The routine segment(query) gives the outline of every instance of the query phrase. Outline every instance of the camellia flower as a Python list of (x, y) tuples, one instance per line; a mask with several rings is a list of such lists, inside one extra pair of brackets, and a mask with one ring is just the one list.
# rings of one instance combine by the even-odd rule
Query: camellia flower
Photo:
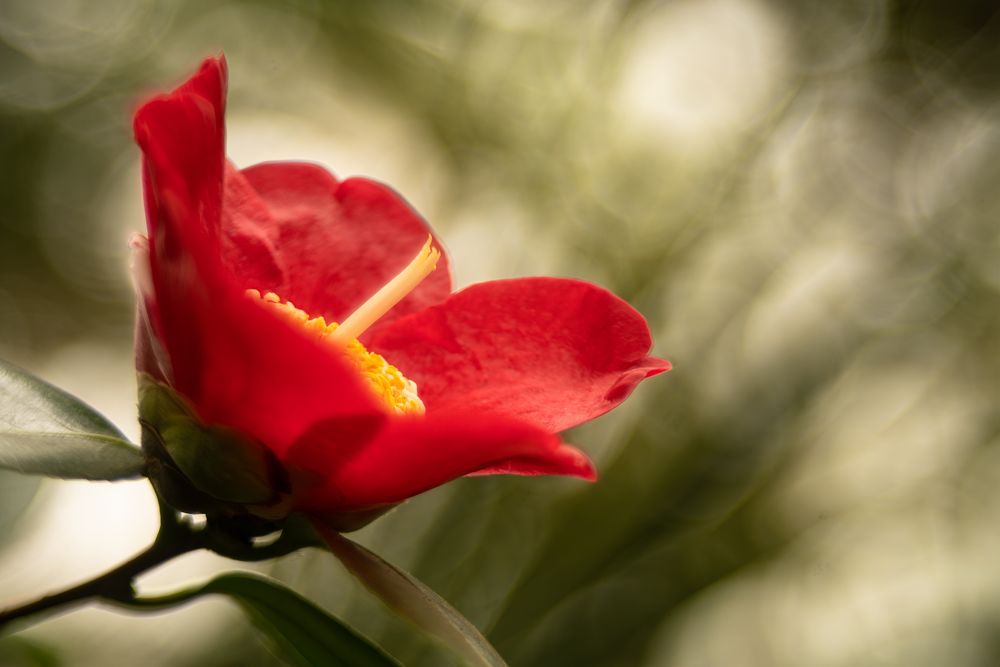
[(135, 135), (143, 153), (143, 180), (149, 236), (133, 239), (133, 271), (138, 292), (137, 364), (142, 380), (141, 418), (154, 481), (162, 495), (194, 510), (244, 511), (271, 518), (296, 509), (320, 517), (367, 517), (459, 476), (500, 473), (569, 475), (593, 481), (596, 469), (584, 453), (561, 441), (557, 433), (601, 415), (624, 400), (642, 379), (669, 369), (669, 362), (649, 356), (650, 334), (642, 315), (607, 290), (575, 279), (533, 278), (485, 282), (451, 293), (448, 257), (428, 226), (392, 189), (361, 177), (340, 181), (317, 164), (266, 163), (239, 170), (226, 160), (224, 149), (225, 60), (207, 59), (192, 78), (172, 92), (146, 102), (134, 116)]

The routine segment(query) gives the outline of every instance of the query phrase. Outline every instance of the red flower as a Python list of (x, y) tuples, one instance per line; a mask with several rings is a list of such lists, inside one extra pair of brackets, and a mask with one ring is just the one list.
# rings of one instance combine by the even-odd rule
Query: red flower
[(624, 400), (642, 379), (669, 369), (669, 362), (646, 355), (652, 342), (642, 315), (603, 288), (573, 279), (535, 278), (486, 282), (451, 293), (448, 259), (426, 223), (389, 187), (360, 177), (341, 181), (319, 166), (305, 163), (263, 163), (239, 171), (224, 155), (225, 61), (209, 58), (191, 79), (171, 93), (150, 100), (135, 113), (135, 135), (143, 153), (143, 179), (149, 238), (134, 241), (141, 318), (137, 338), (137, 367), (181, 395), (202, 424), (224, 427), (266, 447), (290, 473), (292, 508), (315, 512), (352, 512), (391, 505), (457, 477), (470, 474), (556, 474), (595, 479), (594, 466), (582, 452), (562, 442), (556, 433), (601, 415)]

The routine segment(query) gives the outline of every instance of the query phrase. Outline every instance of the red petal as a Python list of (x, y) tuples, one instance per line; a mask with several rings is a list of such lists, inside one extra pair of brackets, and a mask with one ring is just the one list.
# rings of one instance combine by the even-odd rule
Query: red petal
[(156, 302), (150, 313), (153, 331), (166, 345), (173, 367), (173, 380), (182, 392), (187, 393), (198, 385), (201, 363), (199, 339), (201, 323), (186, 319), (189, 295), (198, 292), (200, 279), (210, 270), (218, 253), (217, 232), (222, 203), (222, 179), (224, 159), (224, 105), (226, 81), (225, 60), (208, 59), (191, 79), (171, 93), (154, 98), (137, 111), (134, 121), (136, 139), (144, 153), (143, 179), (150, 247), (150, 267)]
[(278, 224), (273, 218), (267, 206), (237, 168), (229, 162), (225, 174), (224, 203), (222, 221), (222, 248), (223, 262), (233, 276), (239, 276), (244, 288), (256, 288), (262, 292), (279, 290), (285, 282), (286, 268), (278, 248), (275, 246)]
[(146, 300), (154, 334), (163, 344), (169, 357), (172, 385), (189, 399), (205, 422), (230, 426), (261, 440), (279, 454), (313, 424), (336, 415), (378, 413), (378, 407), (358, 376), (332, 347), (316, 340), (244, 295), (244, 289), (221, 263), (223, 241), (218, 235), (222, 217), (224, 158), (223, 102), (225, 91), (225, 66), (222, 60), (208, 60), (189, 83), (144, 105), (135, 116), (136, 137), (144, 153), (144, 181), (150, 237), (150, 261), (155, 303)]
[(476, 284), (460, 291), (439, 305), (397, 321), (372, 338), (369, 347), (383, 355), (418, 385), (419, 394), (429, 412), (459, 407), (515, 417), (552, 432), (561, 431), (596, 417), (622, 402), (641, 380), (669, 369), (670, 362), (647, 355), (652, 343), (645, 319), (624, 301), (600, 287), (574, 279), (530, 278)]
[[(318, 165), (288, 162), (259, 164), (241, 171), (245, 181), (267, 206), (276, 225), (269, 226), (270, 241), (278, 253), (278, 263), (295, 269), (286, 273), (283, 283), (271, 285), (247, 285), (263, 290), (273, 290), (310, 314), (323, 316), (330, 320), (341, 321), (405, 266), (421, 248), (431, 231), (426, 222), (396, 193), (382, 184), (359, 178), (338, 182), (333, 175)], [(443, 254), (436, 270), (377, 324), (376, 328), (404, 315), (423, 309), (446, 298), (451, 289), (448, 259)], [(233, 178), (234, 187), (240, 187)]]
[(288, 462), (309, 470), (322, 479), (319, 488), (299, 498), (299, 508), (308, 511), (354, 510), (396, 503), (466, 474), (558, 474), (594, 480), (596, 475), (593, 465), (582, 452), (564, 443), (555, 435), (528, 424), (503, 417), (458, 410), (447, 410), (421, 418), (392, 419), (367, 442), (336, 443), (320, 438), (305, 439), (289, 451)]
[(151, 313), (155, 311), (156, 298), (151, 273), (149, 243), (147, 237), (134, 233), (130, 241), (131, 254), (130, 267), (133, 285), (136, 295), (136, 319), (134, 332), (136, 369), (140, 372), (148, 374), (159, 382), (169, 383), (172, 376), (169, 359), (166, 352), (154, 333)]

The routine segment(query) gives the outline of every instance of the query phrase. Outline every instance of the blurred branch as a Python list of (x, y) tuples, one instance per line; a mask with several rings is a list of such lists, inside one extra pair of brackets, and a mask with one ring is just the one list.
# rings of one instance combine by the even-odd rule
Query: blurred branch
[(49, 595), (30, 603), (0, 612), (0, 632), (12, 622), (31, 617), (34, 623), (68, 605), (100, 600), (123, 602), (135, 598), (133, 581), (139, 575), (167, 561), (188, 552), (204, 548), (206, 544), (204, 532), (193, 530), (189, 523), (180, 521), (175, 515), (169, 517), (161, 511), (163, 522), (157, 538), (149, 548), (123, 564), (98, 577), (63, 591)]
[[(13, 622), (37, 615), (36, 621), (69, 605), (95, 601), (111, 602), (125, 607), (143, 606), (149, 598), (137, 598), (133, 581), (141, 574), (188, 552), (204, 549), (235, 560), (254, 562), (280, 557), (306, 546), (319, 545), (318, 538), (305, 520), (293, 516), (282, 525), (280, 534), (275, 541), (263, 545), (254, 540), (255, 531), (247, 529), (244, 517), (210, 518), (204, 526), (197, 526), (161, 501), (159, 505), (160, 517), (160, 529), (154, 542), (149, 548), (128, 561), (98, 577), (63, 591), (49, 595), (32, 602), (0, 612), (0, 631)], [(182, 597), (188, 593), (181, 592), (176, 595)]]

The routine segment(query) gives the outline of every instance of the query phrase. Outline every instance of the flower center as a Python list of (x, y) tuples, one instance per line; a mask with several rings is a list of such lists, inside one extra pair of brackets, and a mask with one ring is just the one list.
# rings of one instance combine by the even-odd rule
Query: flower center
[(404, 269), (384, 285), (341, 323), (327, 322), (323, 316), (313, 317), (273, 292), (262, 293), (257, 289), (249, 289), (246, 293), (249, 297), (260, 300), (265, 306), (271, 308), (313, 335), (343, 350), (351, 364), (356, 368), (388, 410), (400, 414), (422, 415), (426, 410), (418, 395), (416, 384), (378, 354), (368, 350), (357, 340), (359, 336), (408, 294), (435, 269), (441, 252), (432, 247), (432, 240), (429, 236), (422, 249)]

